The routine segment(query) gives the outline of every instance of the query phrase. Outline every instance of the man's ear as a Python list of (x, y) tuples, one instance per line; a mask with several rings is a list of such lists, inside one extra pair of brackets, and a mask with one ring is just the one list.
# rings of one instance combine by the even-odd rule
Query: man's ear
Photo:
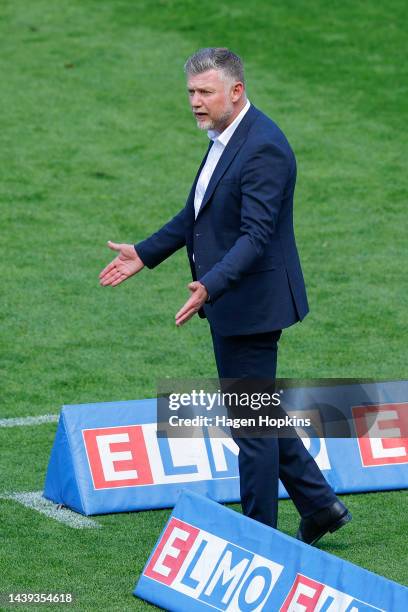
[(232, 86), (231, 91), (231, 101), (235, 103), (236, 102), (240, 99), (244, 91), (244, 87), (243, 83), (238, 81)]

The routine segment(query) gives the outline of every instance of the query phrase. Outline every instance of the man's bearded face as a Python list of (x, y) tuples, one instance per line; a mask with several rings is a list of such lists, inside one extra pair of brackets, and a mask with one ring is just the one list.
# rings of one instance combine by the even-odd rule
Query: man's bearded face
[(190, 104), (199, 128), (205, 130), (216, 130), (220, 132), (227, 126), (234, 110), (233, 103), (231, 98), (233, 83), (218, 70), (212, 69), (200, 74), (194, 75), (188, 75), (187, 85)]

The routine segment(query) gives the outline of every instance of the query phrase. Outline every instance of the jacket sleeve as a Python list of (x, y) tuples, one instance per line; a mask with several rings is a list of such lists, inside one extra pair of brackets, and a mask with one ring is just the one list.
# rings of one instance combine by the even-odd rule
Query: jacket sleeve
[(145, 265), (149, 268), (154, 268), (171, 255), (186, 244), (185, 229), (185, 207), (182, 210), (160, 229), (148, 238), (134, 245), (137, 253)]
[(286, 186), (292, 173), (292, 168), (295, 162), (290, 156), (277, 145), (270, 143), (265, 143), (250, 154), (245, 162), (241, 175), (241, 191), (242, 195), (240, 235), (234, 244), (221, 260), (199, 279), (205, 286), (210, 296), (210, 302), (214, 301), (240, 280), (243, 275), (261, 258), (266, 246), (275, 230)]

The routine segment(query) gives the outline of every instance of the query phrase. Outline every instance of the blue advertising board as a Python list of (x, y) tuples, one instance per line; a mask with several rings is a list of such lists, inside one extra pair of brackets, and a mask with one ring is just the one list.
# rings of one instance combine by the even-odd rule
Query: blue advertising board
[(300, 612), (373, 612), (378, 611), (399, 612), (408, 609), (408, 589), (400, 585), (318, 549), (314, 548), (204, 497), (186, 490), (181, 496), (146, 564), (134, 590), (134, 594), (171, 612), (189, 612), (209, 610), (221, 610), (229, 612)]
[[(157, 436), (156, 399), (63, 406), (46, 476), (44, 497), (87, 515), (174, 506), (182, 489), (188, 489), (221, 502), (239, 501), (238, 448), (230, 437), (171, 438)], [(356, 431), (362, 428), (361, 437), (345, 438), (303, 438), (304, 443), (337, 493), (408, 488), (408, 383), (403, 381), (375, 385), (375, 402), (373, 402), (374, 390), (368, 385), (363, 389), (364, 401), (352, 387), (343, 386), (337, 396), (355, 418)], [(309, 413), (333, 400), (333, 388), (290, 389), (286, 405)], [(375, 409), (376, 419), (370, 426), (368, 434), (361, 423), (372, 416)], [(280, 486), (280, 497), (287, 497), (286, 491)]]

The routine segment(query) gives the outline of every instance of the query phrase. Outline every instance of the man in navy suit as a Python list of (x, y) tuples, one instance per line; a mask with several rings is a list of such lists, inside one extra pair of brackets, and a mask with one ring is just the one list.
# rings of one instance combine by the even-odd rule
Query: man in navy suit
[[(293, 199), (296, 177), (296, 161), (288, 141), (274, 122), (247, 101), (242, 60), (225, 48), (201, 49), (187, 60), (185, 67), (190, 104), (199, 128), (208, 131), (210, 146), (201, 164), (184, 208), (155, 234), (135, 245), (108, 243), (119, 255), (100, 273), (101, 284), (115, 286), (146, 267), (153, 268), (182, 247), (186, 247), (193, 278), (189, 286), (192, 295), (176, 315), (176, 325), (183, 325), (196, 313), (207, 318), (210, 326), (219, 379), (275, 380), (278, 341), (283, 329), (303, 319), (309, 310), (293, 229)], [(277, 524), (278, 479), (282, 481), (302, 517), (297, 538), (312, 544), (329, 531), (334, 531), (352, 519), (348, 510), (337, 498), (299, 437), (234, 437), (239, 447), (240, 488), (243, 513), (275, 528)]]

